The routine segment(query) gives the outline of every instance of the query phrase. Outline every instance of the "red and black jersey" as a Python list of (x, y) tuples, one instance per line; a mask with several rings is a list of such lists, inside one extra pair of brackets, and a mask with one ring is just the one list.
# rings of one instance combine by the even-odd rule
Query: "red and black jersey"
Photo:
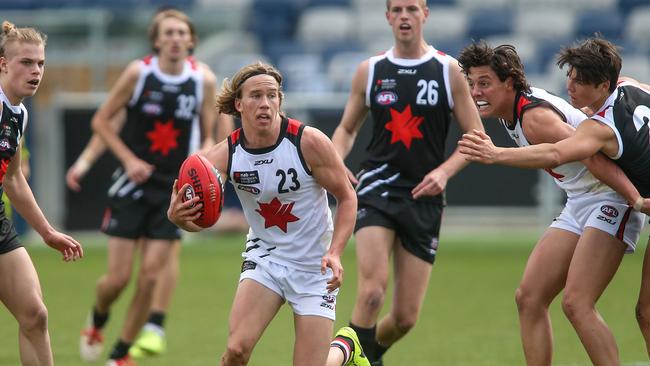
[[(373, 131), (372, 138), (367, 148), (368, 157), (362, 164), (363, 171), (359, 173), (358, 195), (377, 194), (384, 196), (412, 197), (410, 191), (432, 170), (445, 161), (445, 142), (450, 125), (453, 103), (449, 78), (449, 64), (454, 58), (432, 48), (420, 59), (401, 59), (394, 56), (392, 48), (384, 54), (369, 59), (369, 71), (366, 92), (366, 104), (370, 109), (373, 121)], [(441, 196), (434, 200), (441, 201)]]
[(642, 196), (650, 197), (650, 132), (648, 124), (650, 123), (650, 92), (640, 88), (629, 82), (622, 82), (610, 96), (598, 112), (592, 118), (601, 122), (613, 129), (618, 141), (619, 149), (616, 155), (612, 157), (635, 186)]
[(171, 184), (185, 158), (200, 147), (201, 138), (200, 111), (203, 99), (203, 74), (194, 60), (190, 58), (186, 61), (182, 73), (178, 75), (165, 74), (159, 69), (157, 57), (148, 56), (141, 61), (141, 69), (134, 93), (127, 106), (127, 121), (122, 131), (121, 136), (126, 145), (141, 159), (155, 166), (156, 176), (169, 178)]
[(25, 128), (27, 123), (27, 111), (23, 104), (16, 105), (12, 105), (0, 87), (0, 102), (2, 105), (2, 112), (0, 118), (0, 184), (4, 179), (8, 165), (15, 155), (17, 151)]

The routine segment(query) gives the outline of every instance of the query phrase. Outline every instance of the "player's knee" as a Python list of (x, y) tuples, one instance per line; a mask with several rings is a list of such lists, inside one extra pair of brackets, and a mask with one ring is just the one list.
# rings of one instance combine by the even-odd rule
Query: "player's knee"
[(21, 310), (21, 312), (17, 320), (18, 320), (21, 330), (27, 333), (39, 332), (43, 332), (47, 330), (48, 317), (48, 313), (47, 309), (43, 303), (39, 302), (32, 305), (27, 306)]
[(242, 343), (238, 342), (228, 342), (225, 353), (224, 358), (227, 362), (225, 363), (228, 365), (245, 365), (247, 364), (252, 352), (252, 347), (249, 347)]
[(585, 314), (593, 308), (593, 305), (588, 304), (587, 302), (570, 292), (565, 292), (562, 301), (562, 307), (563, 311), (566, 316), (570, 321), (579, 320), (581, 316)]
[(141, 271), (139, 275), (138, 276), (138, 285), (139, 287), (148, 288), (153, 288), (155, 285), (157, 281), (158, 275), (158, 273), (153, 271)]
[(544, 306), (543, 305), (540, 300), (529, 291), (524, 288), (520, 286), (517, 289), (515, 293), (515, 300), (519, 313), (527, 312), (537, 310)]
[(636, 305), (635, 309), (635, 313), (636, 317), (638, 323), (641, 328), (650, 328), (650, 304), (639, 301)]
[(375, 286), (377, 287), (368, 288), (363, 291), (362, 292), (363, 299), (363, 303), (365, 307), (372, 311), (379, 310), (383, 305), (384, 298), (385, 294), (385, 289), (380, 286)]
[(109, 287), (112, 291), (120, 291), (124, 289), (128, 284), (130, 280), (130, 272), (120, 272), (116, 273), (109, 273), (105, 276), (99, 279), (97, 285), (99, 287), (105, 286)]
[(395, 326), (400, 334), (405, 334), (409, 332), (415, 325), (417, 321), (417, 312), (413, 312), (413, 313), (401, 315), (396, 316), (395, 321)]

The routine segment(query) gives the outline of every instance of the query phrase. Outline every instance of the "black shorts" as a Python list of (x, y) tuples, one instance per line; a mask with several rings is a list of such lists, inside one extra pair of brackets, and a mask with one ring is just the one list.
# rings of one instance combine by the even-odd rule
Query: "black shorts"
[(167, 240), (181, 239), (181, 229), (167, 219), (167, 210), (169, 206), (171, 191), (171, 183), (167, 189), (158, 186), (145, 183), (144, 185), (136, 186), (129, 190), (125, 188), (126, 192), (121, 190), (109, 191), (109, 202), (102, 221), (102, 231), (111, 236), (133, 239), (144, 238)]
[(355, 232), (364, 227), (375, 226), (381, 226), (395, 231), (405, 249), (417, 257), (433, 264), (435, 260), (443, 210), (443, 206), (439, 203), (418, 201), (410, 199), (390, 197), (386, 198), (375, 196), (365, 196), (359, 197)]
[(22, 246), (14, 226), (11, 220), (6, 217), (4, 203), (0, 202), (0, 254), (4, 254)]

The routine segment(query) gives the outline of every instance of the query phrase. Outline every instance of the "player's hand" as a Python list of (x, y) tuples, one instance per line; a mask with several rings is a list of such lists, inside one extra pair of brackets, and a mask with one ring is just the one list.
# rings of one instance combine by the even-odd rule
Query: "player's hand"
[(640, 212), (641, 212), (647, 215), (650, 215), (650, 199), (648, 198), (644, 198), (643, 206), (641, 207)]
[(465, 155), (465, 158), (470, 161), (480, 162), (486, 164), (491, 164), (495, 163), (500, 148), (496, 147), (492, 142), (490, 137), (485, 132), (478, 130), (473, 130), (472, 132), (463, 134), (462, 139), (458, 142), (459, 148), (459, 152)]
[(434, 196), (439, 194), (445, 190), (446, 186), (449, 178), (446, 172), (441, 169), (435, 169), (427, 174), (423, 179), (411, 192), (414, 199), (417, 199), (424, 196)]
[(349, 168), (345, 167), (346, 173), (348, 178), (352, 184), (354, 186), (356, 186), (358, 184), (358, 180), (355, 175)]
[[(201, 216), (200, 210), (201, 206), (199, 202), (201, 197), (195, 196), (184, 202), (182, 197), (177, 187), (177, 180), (175, 180), (173, 184), (169, 207), (167, 213), (168, 219), (173, 223), (184, 230), (194, 232), (202, 230), (199, 226), (192, 222)], [(184, 192), (191, 186), (187, 182), (180, 190), (180, 192)]]
[(79, 170), (77, 168), (76, 164), (73, 164), (68, 170), (65, 177), (67, 186), (72, 190), (76, 192), (78, 192), (81, 190), (81, 186), (80, 182), (83, 177), (83, 174), (80, 174)]
[(154, 166), (138, 158), (133, 158), (124, 163), (124, 168), (126, 173), (130, 180), (137, 184), (141, 184), (147, 181), (150, 177), (154, 170)]
[(343, 276), (344, 272), (343, 267), (340, 260), (340, 256), (331, 254), (332, 253), (327, 253), (322, 257), (321, 268), (321, 273), (325, 274), (328, 267), (332, 270), (332, 277), (327, 282), (327, 288), (328, 292), (332, 292), (339, 288), (343, 281)]
[(83, 249), (80, 243), (70, 236), (60, 232), (54, 230), (45, 236), (44, 235), (43, 239), (46, 244), (51, 247), (63, 254), (63, 260), (67, 262), (74, 261), (83, 257)]

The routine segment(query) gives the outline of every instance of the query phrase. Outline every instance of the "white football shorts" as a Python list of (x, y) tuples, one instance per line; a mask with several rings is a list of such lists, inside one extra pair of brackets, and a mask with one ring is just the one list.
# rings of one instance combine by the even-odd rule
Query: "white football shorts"
[[(247, 256), (240, 276), (240, 282), (245, 279), (251, 279), (261, 284), (279, 295), (290, 305), (295, 314), (303, 316), (310, 315), (324, 317), (335, 321), (336, 300), (339, 289), (329, 293), (327, 289), (327, 282), (332, 276), (332, 271), (328, 268), (325, 274), (303, 271), (266, 260), (261, 260)], [(254, 265), (246, 262), (252, 262)]]
[(549, 227), (563, 229), (581, 235), (585, 227), (592, 227), (610, 234), (624, 242), (627, 246), (626, 253), (633, 253), (636, 247), (636, 243), (645, 224), (645, 214), (633, 210), (622, 197), (613, 192), (604, 192), (596, 194), (591, 194), (570, 198), (561, 213)]

